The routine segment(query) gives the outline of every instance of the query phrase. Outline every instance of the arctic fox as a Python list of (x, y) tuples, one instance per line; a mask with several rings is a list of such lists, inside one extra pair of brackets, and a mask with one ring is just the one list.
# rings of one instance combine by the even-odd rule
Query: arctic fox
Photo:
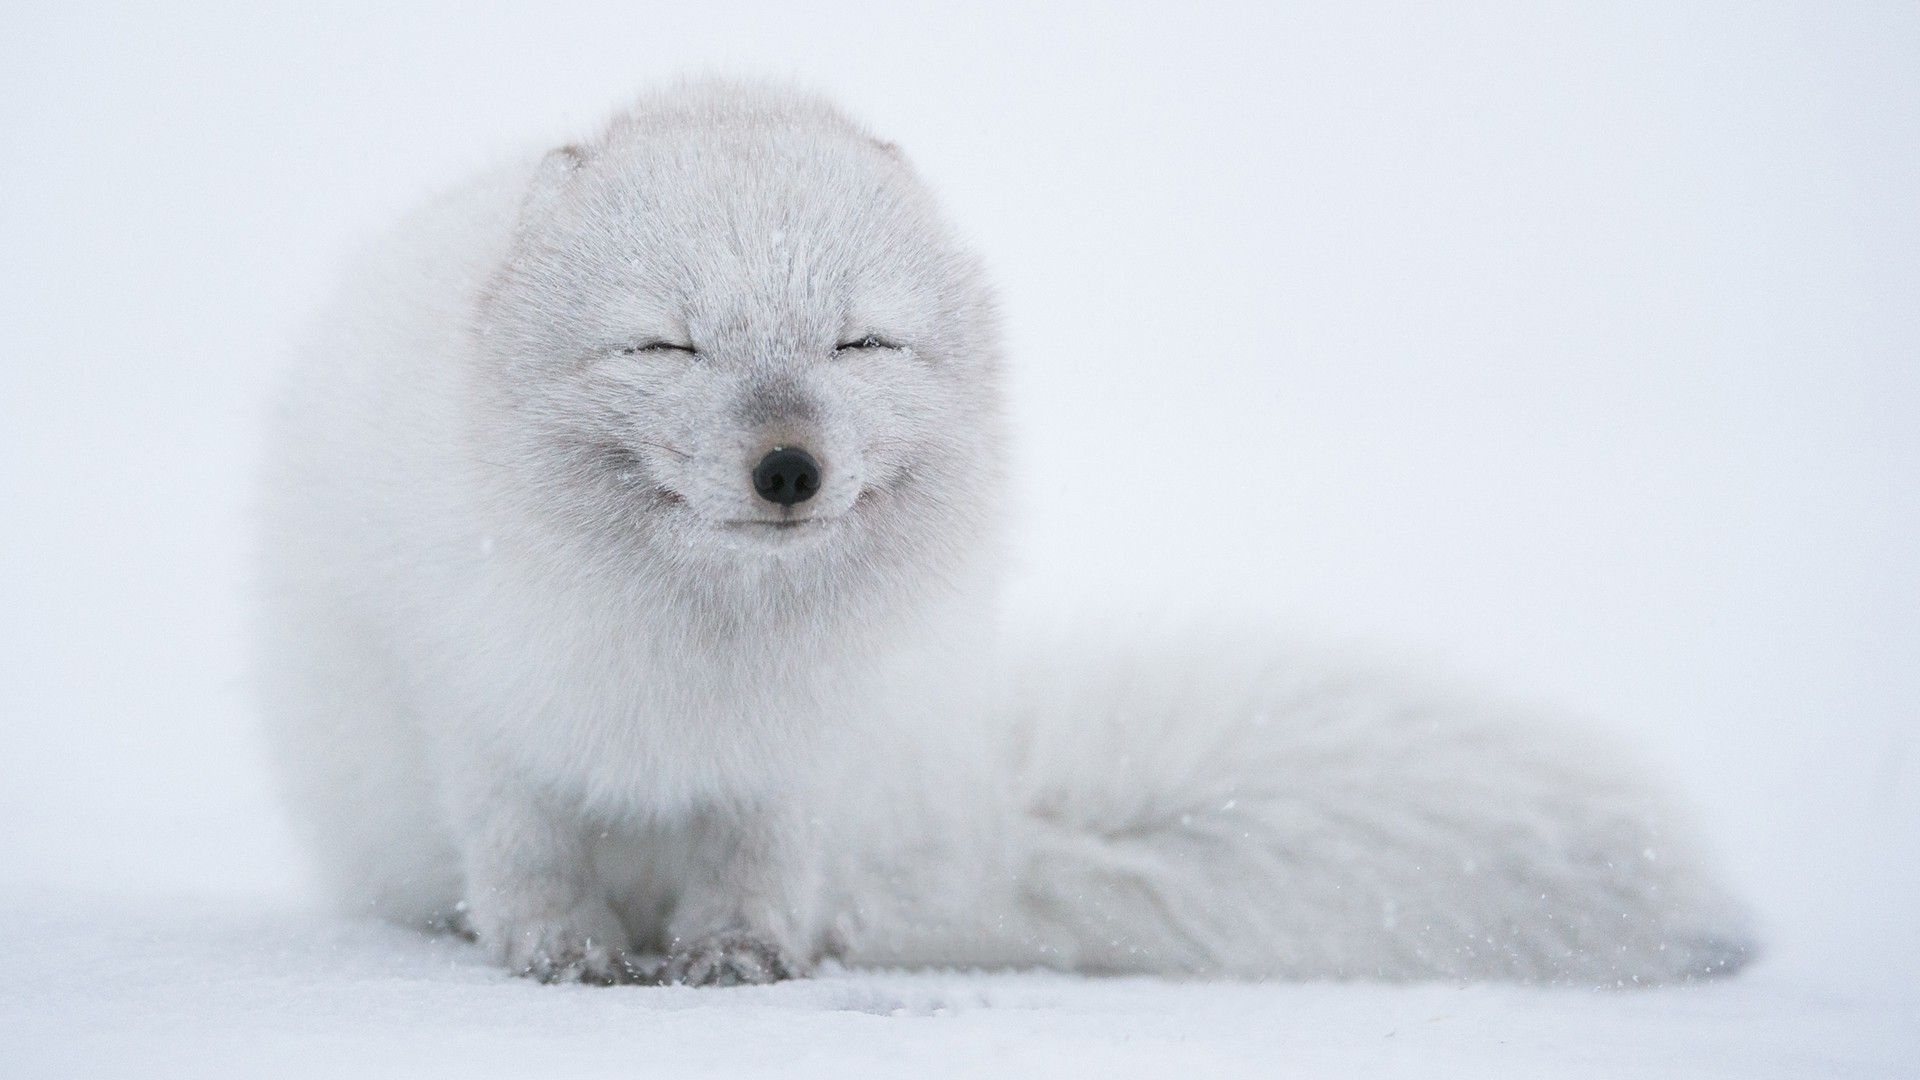
[(819, 99), (771, 87), (701, 82), (643, 98), (586, 142), (524, 156), (432, 202), (372, 249), (303, 344), (272, 433), (263, 543), (261, 679), (265, 713), (298, 825), (339, 903), (411, 924), (461, 929), (510, 971), (549, 981), (752, 983), (803, 975), (825, 956), (856, 965), (949, 965), (1223, 977), (1435, 978), (1650, 983), (1734, 971), (1751, 952), (1743, 917), (1628, 773), (1567, 733), (1313, 661), (1246, 634), (1129, 645), (1008, 649), (993, 628), (1005, 455), (995, 308), (976, 258), (954, 238), (903, 155)]

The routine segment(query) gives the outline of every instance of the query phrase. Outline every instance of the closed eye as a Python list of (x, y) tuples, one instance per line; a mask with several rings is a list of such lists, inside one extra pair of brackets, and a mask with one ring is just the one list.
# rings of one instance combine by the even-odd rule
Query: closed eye
[(680, 352), (689, 355), (699, 355), (698, 350), (692, 345), (657, 339), (625, 346), (621, 350), (622, 354), (633, 355), (649, 353)]
[(857, 338), (841, 342), (835, 346), (835, 353), (862, 350), (900, 349), (900, 345), (892, 341), (873, 334), (868, 334)]

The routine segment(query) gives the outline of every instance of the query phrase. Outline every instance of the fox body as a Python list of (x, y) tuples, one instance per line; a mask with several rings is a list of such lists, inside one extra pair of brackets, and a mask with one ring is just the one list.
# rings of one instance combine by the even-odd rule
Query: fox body
[(1658, 981), (1732, 970), (1750, 949), (1740, 916), (1628, 772), (1551, 725), (1418, 693), (1248, 637), (1010, 649), (993, 629), (1005, 461), (998, 339), (990, 290), (903, 156), (818, 99), (760, 86), (690, 85), (642, 99), (589, 141), (522, 157), (432, 202), (368, 252), (302, 346), (274, 425), (265, 494), (260, 669), (264, 708), (295, 818), (331, 891), (344, 905), (413, 924), (463, 927), (509, 969), (549, 980), (755, 982), (802, 974), (825, 954), (864, 964), (948, 964), (1199, 975)]

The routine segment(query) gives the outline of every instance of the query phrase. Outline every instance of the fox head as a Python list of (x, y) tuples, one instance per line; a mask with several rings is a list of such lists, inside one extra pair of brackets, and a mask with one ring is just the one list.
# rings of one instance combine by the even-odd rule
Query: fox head
[(816, 99), (716, 84), (641, 102), (589, 142), (548, 152), (528, 183), (510, 250), (486, 287), (474, 329), (484, 405), (475, 434), (484, 457), (504, 473), (500, 494), (593, 567), (665, 575), (703, 595), (739, 584), (767, 597), (905, 589), (965, 566), (991, 529), (1002, 448), (998, 341), (992, 301), (975, 258), (955, 240), (903, 156)]

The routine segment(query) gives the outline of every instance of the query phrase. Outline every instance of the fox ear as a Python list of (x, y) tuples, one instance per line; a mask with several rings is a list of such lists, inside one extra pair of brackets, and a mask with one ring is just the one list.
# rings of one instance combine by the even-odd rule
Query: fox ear
[(565, 173), (570, 173), (585, 165), (590, 157), (589, 152), (580, 144), (565, 144), (548, 152), (543, 159), (542, 166), (543, 171), (559, 170)]
[(589, 163), (591, 156), (585, 148), (576, 144), (566, 144), (549, 151), (543, 158), (535, 171), (526, 200), (526, 209), (530, 214), (546, 207), (562, 193), (577, 173)]

